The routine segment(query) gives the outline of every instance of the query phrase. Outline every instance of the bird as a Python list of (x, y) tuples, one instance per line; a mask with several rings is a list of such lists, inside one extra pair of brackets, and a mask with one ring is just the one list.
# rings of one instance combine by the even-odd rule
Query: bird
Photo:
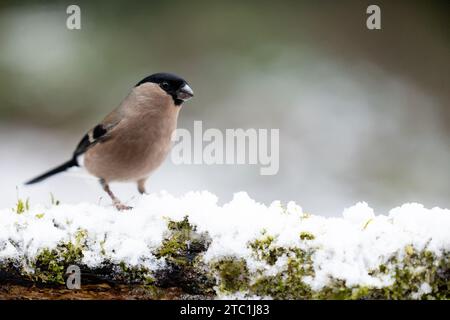
[(40, 182), (52, 176), (74, 167), (84, 167), (88, 173), (98, 179), (103, 190), (108, 194), (118, 211), (128, 210), (133, 208), (122, 203), (111, 190), (110, 182), (136, 182), (139, 193), (146, 194), (145, 184), (150, 175), (160, 166), (171, 149), (172, 141), (171, 137), (177, 126), (178, 115), (183, 104), (194, 96), (194, 92), (185, 79), (174, 74), (162, 72), (153, 74), (144, 78), (135, 85), (117, 108), (112, 111), (98, 124), (86, 133), (76, 147), (70, 159), (62, 164), (26, 182), (25, 186)]

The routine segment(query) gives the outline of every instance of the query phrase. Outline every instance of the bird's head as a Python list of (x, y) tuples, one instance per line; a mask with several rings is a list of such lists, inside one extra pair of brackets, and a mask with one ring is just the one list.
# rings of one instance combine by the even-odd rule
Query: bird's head
[(176, 75), (168, 73), (155, 73), (141, 80), (135, 87), (138, 87), (146, 83), (152, 83), (156, 84), (163, 90), (173, 98), (175, 105), (179, 106), (180, 105), (194, 96), (193, 91), (186, 81), (182, 78)]

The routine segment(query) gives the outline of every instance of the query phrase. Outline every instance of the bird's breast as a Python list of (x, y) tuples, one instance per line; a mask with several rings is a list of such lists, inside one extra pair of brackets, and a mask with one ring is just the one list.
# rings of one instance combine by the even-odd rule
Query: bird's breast
[(140, 179), (148, 177), (155, 169), (159, 167), (166, 157), (170, 150), (172, 144), (171, 139), (171, 135), (176, 128), (178, 112), (172, 113), (151, 113), (138, 115), (139, 118), (131, 117), (123, 120), (113, 132), (110, 139), (96, 145), (87, 151), (85, 157), (84, 164), (87, 170), (92, 174), (107, 181), (136, 181)]

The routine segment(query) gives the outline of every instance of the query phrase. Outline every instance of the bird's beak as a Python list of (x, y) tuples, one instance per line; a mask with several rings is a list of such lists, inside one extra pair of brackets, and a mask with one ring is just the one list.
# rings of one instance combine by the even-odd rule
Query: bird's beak
[(190, 99), (194, 96), (194, 92), (193, 91), (189, 85), (186, 84), (176, 92), (177, 96), (177, 98), (181, 100), (186, 101)]

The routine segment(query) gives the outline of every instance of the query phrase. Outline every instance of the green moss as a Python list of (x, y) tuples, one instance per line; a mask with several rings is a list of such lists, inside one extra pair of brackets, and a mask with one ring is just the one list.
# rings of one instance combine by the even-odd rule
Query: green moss
[(130, 266), (123, 262), (122, 261), (119, 265), (120, 272), (116, 276), (116, 280), (129, 284), (143, 284), (145, 285), (154, 283), (154, 279), (151, 271), (146, 268), (142, 266)]
[(249, 281), (249, 274), (247, 266), (245, 260), (241, 259), (237, 259), (232, 257), (227, 257), (213, 263), (212, 267), (218, 277), (219, 286), (219, 290), (223, 292), (230, 292), (243, 291), (248, 289)]
[(407, 299), (414, 299), (422, 284), (427, 283), (431, 288), (430, 292), (421, 296), (421, 299), (450, 299), (450, 269), (449, 252), (446, 252), (440, 257), (435, 256), (432, 252), (425, 250), (419, 252), (409, 245), (405, 247), (403, 254), (399, 253), (392, 257), (385, 263), (381, 264), (377, 269), (369, 272), (373, 276), (390, 274), (394, 280), (392, 285), (380, 288), (361, 286), (356, 286), (348, 288), (342, 280), (332, 280), (330, 284), (317, 293), (315, 297), (319, 299)]
[(366, 286), (347, 287), (345, 281), (340, 279), (332, 279), (328, 285), (324, 287), (320, 290), (313, 293), (311, 298), (319, 300), (356, 300), (371, 299), (371, 288)]
[(17, 214), (21, 214), (29, 210), (30, 206), (28, 197), (24, 202), (22, 199), (18, 199), (16, 205), (15, 209), (13, 209)]
[(418, 251), (411, 246), (405, 246), (403, 259), (400, 259), (396, 256), (392, 257), (387, 264), (385, 268), (379, 268), (376, 273), (388, 273), (392, 275), (394, 282), (391, 286), (373, 290), (373, 296), (377, 297), (381, 296), (387, 299), (401, 299), (414, 298), (414, 294), (418, 292), (423, 283), (427, 283), (432, 290), (428, 293), (423, 295), (421, 299), (450, 299), (450, 256), (448, 251), (444, 251), (442, 256), (438, 257), (430, 251), (426, 250)]
[(64, 280), (65, 270), (69, 265), (79, 263), (83, 257), (81, 249), (76, 247), (71, 243), (59, 244), (55, 249), (50, 250), (46, 248), (42, 250), (37, 256), (34, 262), (34, 280), (43, 283), (60, 284), (64, 284)]
[(153, 284), (153, 282), (150, 282), (145, 284), (144, 283), (143, 287), (146, 292), (146, 293), (150, 295), (152, 299), (158, 300), (163, 298), (165, 294), (165, 290)]
[[(34, 264), (35, 270), (35, 274), (34, 281), (45, 283), (58, 284), (64, 284), (64, 265), (62, 261), (60, 261), (59, 251), (55, 249), (53, 250), (43, 249), (36, 258)], [(61, 247), (57, 248), (61, 250)]]
[(85, 241), (88, 235), (88, 234), (87, 230), (83, 229), (79, 229), (75, 234), (75, 242), (77, 246), (81, 246), (81, 247), (85, 246)]
[(263, 233), (263, 237), (249, 243), (248, 246), (252, 251), (254, 259), (273, 267), (281, 257), (287, 261), (284, 265), (276, 274), (266, 275), (265, 268), (259, 269), (251, 273), (249, 271), (246, 262), (241, 259), (230, 258), (222, 259), (212, 264), (212, 268), (215, 270), (219, 285), (219, 290), (224, 292), (247, 291), (250, 295), (269, 296), (276, 299), (304, 299), (311, 296), (311, 289), (304, 281), (304, 277), (314, 275), (311, 256), (313, 252), (308, 252), (296, 247), (282, 247), (276, 245), (276, 237)]
[(310, 298), (321, 300), (343, 300), (354, 299), (358, 296), (363, 293), (363, 291), (359, 292), (360, 290), (347, 287), (345, 281), (340, 279), (331, 279), (328, 285), (327, 285), (320, 290), (312, 293), (312, 297)]
[(249, 246), (252, 250), (254, 257), (258, 260), (264, 261), (270, 265), (274, 265), (280, 256), (281, 256), (286, 252), (285, 248), (274, 246), (273, 243), (275, 239), (273, 236), (267, 235), (262, 238), (249, 243), (248, 247)]
[(379, 273), (383, 274), (387, 273), (388, 270), (386, 265), (385, 264), (381, 264), (379, 267)]
[[(280, 246), (275, 235), (269, 235), (265, 230), (259, 239), (249, 242), (248, 246), (256, 263), (250, 268), (249, 262), (241, 258), (226, 257), (206, 265), (202, 258), (211, 241), (207, 233), (199, 233), (186, 217), (180, 221), (167, 221), (167, 230), (160, 246), (152, 253), (158, 258), (165, 261), (166, 265), (159, 270), (152, 271), (140, 266), (130, 266), (123, 262), (119, 264), (109, 262), (90, 272), (110, 280), (135, 285), (146, 290), (152, 298), (161, 296), (165, 288), (176, 288), (184, 293), (200, 294), (204, 297), (208, 297), (214, 293), (213, 288), (223, 293), (245, 292), (250, 295), (269, 296), (275, 299), (410, 299), (417, 298), (425, 283), (430, 286), (430, 292), (422, 295), (421, 299), (450, 299), (450, 251), (444, 251), (439, 257), (427, 249), (419, 250), (408, 244), (400, 251), (382, 261), (379, 266), (368, 272), (371, 277), (392, 277), (392, 284), (381, 288), (365, 286), (351, 286), (342, 279), (330, 278), (327, 285), (319, 290), (312, 290), (306, 279), (315, 277), (313, 261), (314, 247), (315, 242), (307, 242), (314, 239), (314, 235), (308, 232), (300, 232), (298, 245)], [(12, 276), (25, 278), (39, 283), (64, 285), (65, 279), (65, 271), (70, 264), (82, 266), (83, 251), (86, 247), (87, 231), (79, 229), (69, 241), (58, 245), (54, 248), (43, 248), (33, 261), (0, 263), (0, 280)], [(15, 210), (19, 214), (27, 211), (29, 206), (26, 202), (19, 200)], [(105, 255), (105, 239), (99, 243), (101, 255)], [(23, 264), (33, 269), (33, 273), (29, 273), (29, 268), (22, 268)]]
[(167, 265), (163, 270), (159, 270), (156, 274), (157, 281), (157, 285), (163, 287), (177, 286), (189, 293), (195, 293), (206, 294), (211, 292), (214, 285), (214, 280), (207, 271), (207, 266), (203, 263), (202, 254), (208, 249), (211, 239), (207, 233), (198, 233), (196, 226), (191, 224), (186, 216), (183, 220), (179, 221), (168, 220), (167, 230), (168, 229), (160, 247), (154, 252), (155, 258), (164, 259)]
[(263, 270), (257, 272), (254, 283), (250, 287), (250, 292), (260, 296), (270, 296), (275, 299), (306, 299), (310, 297), (312, 293), (309, 285), (304, 282), (304, 276), (314, 276), (311, 256), (313, 252), (308, 252), (296, 247), (292, 247), (284, 248), (276, 247), (271, 249), (279, 253), (278, 259), (282, 257), (286, 259), (285, 265), (274, 275), (265, 275)]
[(210, 241), (208, 238), (207, 234), (198, 234), (196, 231), (196, 226), (191, 225), (188, 220), (187, 215), (182, 221), (168, 221), (168, 232), (161, 245), (154, 253), (157, 258), (165, 258), (166, 262), (180, 266), (186, 266), (191, 264), (196, 255), (194, 253), (205, 251)]
[(74, 240), (66, 243), (58, 244), (56, 248), (50, 250), (47, 248), (42, 249), (36, 257), (32, 265), (34, 269), (34, 273), (32, 276), (33, 280), (37, 282), (49, 284), (64, 284), (65, 272), (68, 266), (74, 264), (80, 264), (83, 257), (83, 249), (85, 245), (85, 240), (87, 236), (87, 232), (84, 230), (78, 230), (75, 235)]
[(300, 233), (300, 239), (303, 240), (314, 240), (315, 238), (315, 237), (312, 233), (303, 231), (303, 232)]
[(177, 231), (179, 232), (184, 231), (189, 233), (196, 230), (196, 226), (192, 225), (189, 221), (188, 216), (186, 216), (180, 221), (174, 221), (169, 219), (168, 222), (167, 226), (168, 230), (173, 231)]
[[(274, 266), (282, 257), (284, 262), (276, 274), (266, 274), (266, 266), (251, 273), (250, 274), (245, 261), (229, 258), (212, 264), (220, 284), (219, 290), (223, 292), (230, 292), (245, 291), (252, 295), (269, 296), (275, 299), (396, 299), (410, 299), (417, 298), (417, 294), (425, 282), (431, 287), (430, 292), (421, 296), (422, 299), (450, 299), (450, 255), (448, 251), (444, 252), (442, 256), (438, 256), (427, 250), (418, 251), (411, 245), (405, 247), (403, 251), (394, 255), (369, 273), (372, 277), (385, 276), (391, 276), (393, 280), (392, 285), (380, 288), (365, 286), (348, 286), (344, 280), (331, 278), (326, 286), (317, 291), (312, 290), (305, 281), (305, 277), (314, 277), (315, 274), (312, 261), (313, 249), (304, 249), (297, 247), (281, 247), (276, 245), (276, 237), (263, 233), (263, 237), (252, 242), (248, 246), (252, 250), (254, 259), (269, 266)], [(312, 240), (310, 236), (306, 236), (301, 240)]]

